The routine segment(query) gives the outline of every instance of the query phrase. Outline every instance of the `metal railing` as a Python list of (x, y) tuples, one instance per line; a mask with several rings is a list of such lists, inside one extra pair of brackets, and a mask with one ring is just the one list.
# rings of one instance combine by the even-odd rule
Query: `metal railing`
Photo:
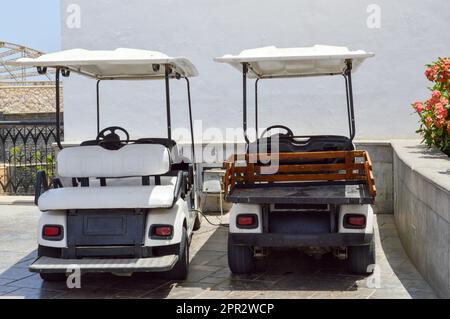
[(50, 179), (54, 177), (55, 163), (55, 150), (53, 146), (56, 140), (56, 129), (55, 122), (49, 121), (0, 121), (0, 195), (33, 195), (34, 191), (36, 176), (39, 171), (45, 171)]

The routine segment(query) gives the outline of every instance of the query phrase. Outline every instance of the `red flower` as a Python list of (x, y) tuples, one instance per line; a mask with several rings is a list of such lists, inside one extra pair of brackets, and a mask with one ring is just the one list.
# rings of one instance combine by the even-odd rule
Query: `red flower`
[(421, 114), (425, 108), (424, 107), (423, 103), (419, 101), (420, 102), (415, 102), (413, 105), (413, 107), (418, 114)]
[(435, 106), (435, 108), (436, 114), (439, 119), (444, 119), (444, 121), (448, 114), (448, 111), (441, 103), (437, 103)]
[(434, 90), (432, 93), (432, 98), (434, 101), (438, 101), (441, 97), (441, 92), (437, 90)]
[(435, 126), (439, 129), (443, 128), (443, 127), (445, 123), (445, 119), (441, 118), (437, 118), (434, 122)]
[(426, 109), (429, 111), (433, 110), (433, 109), (435, 102), (433, 99), (429, 99), (431, 100), (427, 100), (426, 105)]
[(425, 75), (426, 76), (428, 80), (433, 81), (435, 80), (436, 75), (437, 71), (437, 67), (435, 66), (431, 66), (433, 67), (430, 67), (426, 70)]
[(450, 122), (448, 122), (447, 125), (447, 131), (450, 136)]
[(450, 58), (445, 58), (442, 60), (443, 68), (444, 70), (449, 71), (450, 69)]
[(431, 117), (427, 117), (425, 120), (425, 124), (427, 128), (430, 128), (433, 122), (433, 119)]

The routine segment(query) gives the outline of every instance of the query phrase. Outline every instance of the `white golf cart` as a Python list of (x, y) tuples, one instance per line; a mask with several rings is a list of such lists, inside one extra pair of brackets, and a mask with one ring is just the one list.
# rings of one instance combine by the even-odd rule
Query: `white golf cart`
[[(43, 280), (50, 281), (65, 280), (67, 269), (79, 269), (82, 273), (93, 272), (103, 272), (119, 274), (131, 274), (137, 272), (166, 272), (171, 279), (186, 279), (189, 267), (189, 246), (193, 231), (199, 228), (201, 220), (197, 210), (197, 200), (195, 190), (195, 161), (189, 77), (198, 76), (197, 70), (191, 62), (184, 58), (173, 58), (158, 52), (130, 49), (119, 49), (112, 51), (92, 51), (77, 49), (44, 55), (35, 59), (21, 58), (13, 65), (37, 67), (42, 75), (50, 68), (56, 69), (56, 102), (57, 144), (60, 150), (57, 156), (57, 176), (50, 185), (44, 171), (37, 175), (36, 190), (36, 203), (42, 212), (38, 232), (38, 259), (30, 267), (30, 271), (40, 273)], [(165, 80), (168, 138), (145, 138), (133, 140), (123, 127), (110, 127), (101, 130), (99, 95), (100, 83), (107, 80)], [(78, 146), (64, 148), (60, 140), (60, 75), (68, 77), (72, 71), (97, 80), (97, 137)], [(170, 90), (171, 79), (183, 79), (187, 82), (190, 121), (192, 140), (192, 161), (180, 156), (176, 141), (172, 141)]]
[[(353, 142), (355, 135), (355, 115), (353, 103), (352, 72), (366, 59), (375, 55), (361, 51), (351, 51), (344, 47), (323, 46), (282, 49), (271, 47), (247, 50), (236, 56), (229, 55), (216, 59), (217, 62), (228, 63), (243, 73), (244, 109), (244, 129), (247, 146), (247, 154), (233, 156), (225, 165), (227, 172), (224, 182), (227, 201), (234, 203), (230, 216), (230, 229), (228, 247), (229, 265), (233, 273), (248, 273), (254, 270), (255, 254), (264, 255), (274, 248), (289, 247), (302, 249), (306, 254), (319, 258), (328, 253), (332, 253), (338, 258), (348, 260), (351, 272), (360, 274), (373, 271), (370, 266), (375, 263), (373, 220), (373, 211), (371, 205), (375, 202), (376, 193), (369, 154), (364, 151), (356, 151)], [(274, 125), (259, 135), (258, 122), (258, 84), (261, 80), (335, 75), (343, 76), (345, 80), (349, 121), (350, 137), (340, 136), (296, 136), (290, 128), (282, 125)], [(249, 142), (247, 114), (247, 86), (248, 78), (256, 79), (256, 116), (255, 123), (257, 138), (255, 142)], [(279, 162), (275, 172), (267, 168), (269, 159), (277, 159)], [(281, 129), (283, 133), (267, 133)]]

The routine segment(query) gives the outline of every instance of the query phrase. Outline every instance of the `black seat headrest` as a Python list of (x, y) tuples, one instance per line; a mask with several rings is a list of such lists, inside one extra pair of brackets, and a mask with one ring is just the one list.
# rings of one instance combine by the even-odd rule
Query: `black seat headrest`
[(163, 138), (143, 138), (135, 141), (135, 144), (157, 144), (162, 145), (169, 149), (170, 150), (172, 150), (177, 144), (174, 140)]

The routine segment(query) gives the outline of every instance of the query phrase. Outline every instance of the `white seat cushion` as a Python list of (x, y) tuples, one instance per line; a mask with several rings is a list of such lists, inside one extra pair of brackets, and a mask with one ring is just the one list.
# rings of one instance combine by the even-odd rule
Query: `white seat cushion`
[(163, 175), (170, 171), (171, 164), (169, 151), (164, 145), (146, 144), (131, 144), (114, 151), (105, 149), (99, 146), (83, 146), (66, 148), (59, 152), (57, 160), (57, 164), (58, 176), (62, 178), (94, 178), (98, 177), (103, 178), (136, 177)]
[(40, 211), (90, 209), (141, 209), (164, 208), (169, 208), (173, 206), (175, 185), (167, 185), (163, 186), (126, 186), (104, 187), (68, 188), (52, 189), (41, 195), (38, 204)]

